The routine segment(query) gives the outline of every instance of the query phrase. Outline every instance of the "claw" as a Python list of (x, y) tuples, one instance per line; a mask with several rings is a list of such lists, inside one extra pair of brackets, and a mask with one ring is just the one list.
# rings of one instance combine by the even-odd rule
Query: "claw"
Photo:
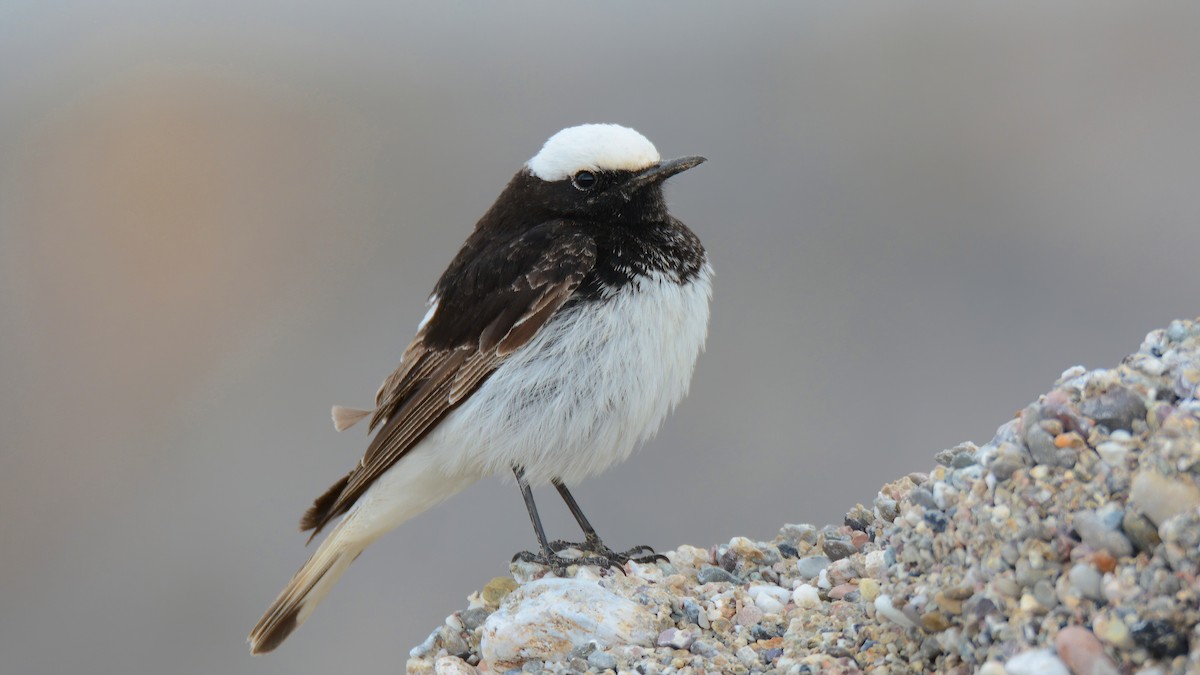
[[(571, 566), (586, 565), (594, 565), (610, 571), (614, 566), (614, 559), (604, 556), (567, 557), (556, 555), (557, 550), (563, 550), (557, 548), (555, 553), (547, 554), (540, 554), (527, 551), (523, 551), (514, 555), (511, 562), (519, 561), (530, 563), (534, 563), (548, 567), (557, 576), (565, 576)], [(622, 563), (618, 563), (615, 567), (625, 573), (621, 567)]]
[(624, 572), (623, 565), (630, 561), (640, 564), (650, 564), (661, 561), (669, 561), (666, 556), (656, 553), (652, 547), (643, 545), (634, 547), (624, 552), (615, 552), (597, 538), (579, 542), (571, 542), (563, 540), (556, 540), (549, 543), (550, 553), (557, 554), (566, 550), (573, 549), (587, 555), (576, 558), (570, 558), (557, 555), (536, 554), (529, 552), (518, 553), (513, 559), (514, 562), (519, 559), (525, 562), (534, 562), (563, 571), (572, 564), (598, 565), (606, 569), (614, 567)]

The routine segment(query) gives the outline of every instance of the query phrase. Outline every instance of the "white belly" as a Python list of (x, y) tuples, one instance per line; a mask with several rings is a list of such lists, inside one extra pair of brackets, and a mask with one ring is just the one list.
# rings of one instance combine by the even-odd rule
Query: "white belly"
[(706, 341), (712, 270), (706, 265), (698, 277), (684, 286), (657, 277), (627, 286), (606, 301), (604, 312), (585, 311), (596, 307), (576, 306), (551, 320), (529, 343), (509, 357), (490, 378), (422, 442), (445, 475), (511, 475), (512, 465), (522, 465), (531, 484), (543, 484), (557, 478), (572, 484), (629, 457), (637, 445), (652, 436), (688, 389), (694, 364)]

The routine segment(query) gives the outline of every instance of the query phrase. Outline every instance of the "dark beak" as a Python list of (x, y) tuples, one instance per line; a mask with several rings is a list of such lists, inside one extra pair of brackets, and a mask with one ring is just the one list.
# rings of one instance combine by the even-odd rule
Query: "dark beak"
[(706, 161), (706, 157), (696, 156), (690, 156), (661, 162), (646, 169), (635, 175), (619, 188), (619, 192), (626, 201), (630, 200), (637, 192), (650, 185), (661, 183), (672, 176), (692, 168)]

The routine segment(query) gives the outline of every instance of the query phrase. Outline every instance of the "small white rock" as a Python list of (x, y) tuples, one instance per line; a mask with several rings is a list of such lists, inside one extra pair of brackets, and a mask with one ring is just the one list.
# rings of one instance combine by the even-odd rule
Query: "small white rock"
[(1096, 450), (1103, 461), (1112, 466), (1116, 466), (1122, 464), (1130, 450), (1123, 444), (1111, 441), (1106, 441), (1096, 446)]
[(1085, 367), (1081, 365), (1076, 365), (1067, 369), (1062, 372), (1059, 379), (1064, 382), (1080, 376), (1086, 373), (1087, 371)]
[(1014, 657), (1005, 663), (1005, 671), (1011, 675), (1071, 675), (1070, 669), (1056, 656), (1054, 651), (1050, 649), (1038, 649), (1024, 652)]
[(755, 598), (755, 605), (765, 614), (782, 614), (784, 607), (784, 603), (779, 602), (774, 596), (763, 594)]
[(933, 489), (933, 493), (935, 501), (939, 508), (944, 510), (955, 503), (959, 494), (958, 490), (948, 483), (940, 482), (934, 484)]
[(758, 655), (755, 650), (747, 645), (740, 648), (736, 651), (736, 656), (742, 664), (749, 668), (754, 666), (761, 665)]
[(787, 589), (771, 584), (762, 584), (751, 586), (746, 593), (752, 598), (756, 606), (766, 614), (774, 613), (779, 614), (791, 597), (791, 593)]
[(826, 590), (832, 589), (833, 585), (829, 579), (828, 573), (828, 569), (822, 569), (818, 575), (817, 584), (818, 587)]
[(816, 607), (821, 604), (819, 590), (814, 586), (807, 584), (801, 584), (793, 591), (792, 600), (798, 607), (807, 608)]
[(886, 554), (884, 550), (875, 550), (867, 553), (865, 557), (865, 569), (868, 577), (879, 580), (883, 580), (887, 571)]
[(916, 627), (915, 623), (899, 609), (893, 605), (891, 597), (886, 594), (882, 594), (876, 598), (874, 604), (877, 614), (903, 627), (911, 629)]
[(655, 563), (641, 564), (631, 560), (626, 563), (628, 570), (628, 574), (648, 581), (657, 582), (662, 580), (664, 575), (661, 569)]

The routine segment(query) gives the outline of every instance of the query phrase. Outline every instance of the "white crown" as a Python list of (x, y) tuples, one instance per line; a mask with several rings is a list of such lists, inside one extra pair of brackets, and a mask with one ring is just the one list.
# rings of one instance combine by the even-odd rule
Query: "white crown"
[(564, 129), (549, 138), (539, 152), (525, 164), (536, 177), (546, 181), (554, 181), (568, 178), (582, 170), (600, 171), (607, 170), (641, 170), (659, 162), (661, 157), (651, 142), (635, 130), (614, 124), (586, 124)]

